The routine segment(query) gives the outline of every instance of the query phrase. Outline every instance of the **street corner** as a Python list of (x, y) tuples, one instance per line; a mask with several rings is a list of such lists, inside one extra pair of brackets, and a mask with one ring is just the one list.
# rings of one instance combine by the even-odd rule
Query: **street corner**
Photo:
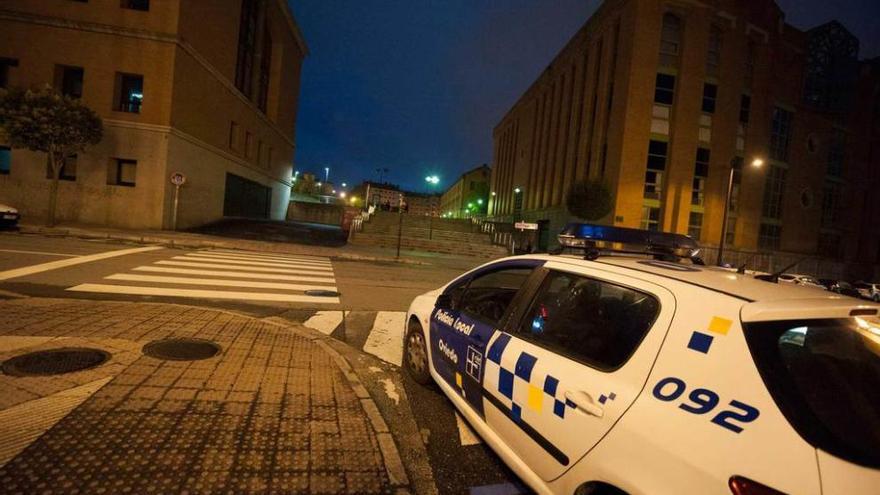
[(392, 493), (411, 488), (395, 444), (380, 415), (376, 417), (364, 391), (345, 359), (323, 342), (308, 339), (304, 330), (221, 311), (162, 304), (33, 299), (0, 301), (0, 358), (2, 362), (0, 416), (0, 481), (7, 493), (64, 492), (156, 493), (233, 491), (288, 493)]

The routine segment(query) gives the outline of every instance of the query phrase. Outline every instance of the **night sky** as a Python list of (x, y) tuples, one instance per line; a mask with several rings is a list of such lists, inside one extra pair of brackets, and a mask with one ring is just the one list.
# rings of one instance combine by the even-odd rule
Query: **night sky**
[[(311, 52), (303, 66), (295, 161), (297, 170), (322, 172), (329, 165), (331, 182), (355, 184), (365, 179), (377, 180), (376, 167), (388, 168), (386, 179), (411, 190), (426, 191), (425, 175), (440, 175), (439, 192), (445, 189), (464, 171), (492, 160), (492, 128), (601, 2), (597, 0), (289, 0)], [(838, 2), (815, 0), (778, 0), (788, 22), (802, 29), (836, 18), (861, 40), (861, 58), (880, 56), (880, 0), (849, 0)]]

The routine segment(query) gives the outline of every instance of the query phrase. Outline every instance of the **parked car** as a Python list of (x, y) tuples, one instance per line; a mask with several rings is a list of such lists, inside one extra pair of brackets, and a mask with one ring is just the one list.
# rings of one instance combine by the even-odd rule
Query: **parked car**
[(17, 209), (11, 206), (4, 204), (0, 203), (0, 226), (5, 227), (12, 227), (16, 226), (19, 221), (20, 215)]
[(873, 283), (857, 282), (854, 286), (858, 291), (861, 297), (871, 300), (875, 302), (880, 302), (880, 283)]
[(817, 279), (809, 275), (785, 273), (786, 274), (780, 274), (778, 280), (783, 283), (789, 283), (809, 287), (817, 288), (827, 290), (827, 288)]
[(859, 298), (861, 295), (857, 289), (850, 283), (842, 280), (828, 279), (818, 279), (827, 290), (843, 295)]
[(648, 242), (624, 252), (641, 254), (600, 253), (595, 244), (601, 235), (614, 245), (632, 244), (634, 229), (581, 225), (592, 237), (560, 235), (560, 243), (582, 254), (524, 255), (489, 262), (414, 300), (406, 316), (403, 367), (417, 383), (435, 383), (487, 443), (537, 494), (634, 494), (730, 493), (739, 494), (876, 494), (880, 481), (880, 349), (876, 344), (880, 329), (880, 306), (788, 283), (770, 283), (702, 264), (693, 248), (690, 262), (669, 261), (669, 250), (678, 250), (684, 235), (643, 233)]

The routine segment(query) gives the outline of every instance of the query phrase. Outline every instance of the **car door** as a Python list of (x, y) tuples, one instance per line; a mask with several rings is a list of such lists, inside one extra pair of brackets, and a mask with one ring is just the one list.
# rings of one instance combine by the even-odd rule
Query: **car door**
[(488, 424), (519, 457), (543, 479), (552, 480), (561, 475), (594, 447), (634, 401), (644, 386), (674, 313), (675, 301), (670, 292), (654, 284), (594, 268), (548, 262), (542, 270), (546, 273), (530, 301), (522, 304), (517, 318), (496, 334), (489, 343), (484, 366), (484, 395), (487, 404), (484, 415)]
[(504, 261), (484, 267), (450, 284), (439, 298), (431, 317), (429, 328), (430, 353), (433, 367), (440, 377), (468, 402), (479, 415), (483, 415), (482, 389), (483, 367), (486, 345), (497, 330), (510, 315), (514, 302), (533, 274), (534, 268), (544, 262), (533, 259)]

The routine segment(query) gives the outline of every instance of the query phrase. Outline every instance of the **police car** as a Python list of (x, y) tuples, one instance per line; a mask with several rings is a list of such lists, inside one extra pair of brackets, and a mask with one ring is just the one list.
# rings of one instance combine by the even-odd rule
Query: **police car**
[(880, 492), (880, 306), (804, 287), (757, 280), (749, 276), (701, 265), (696, 244), (687, 236), (573, 223), (560, 236), (560, 244), (573, 254), (515, 256), (488, 263), (413, 301), (408, 312), (404, 346), (404, 367), (418, 383), (436, 382), (463, 416), (508, 465), (537, 493), (766, 494), (855, 494)]

